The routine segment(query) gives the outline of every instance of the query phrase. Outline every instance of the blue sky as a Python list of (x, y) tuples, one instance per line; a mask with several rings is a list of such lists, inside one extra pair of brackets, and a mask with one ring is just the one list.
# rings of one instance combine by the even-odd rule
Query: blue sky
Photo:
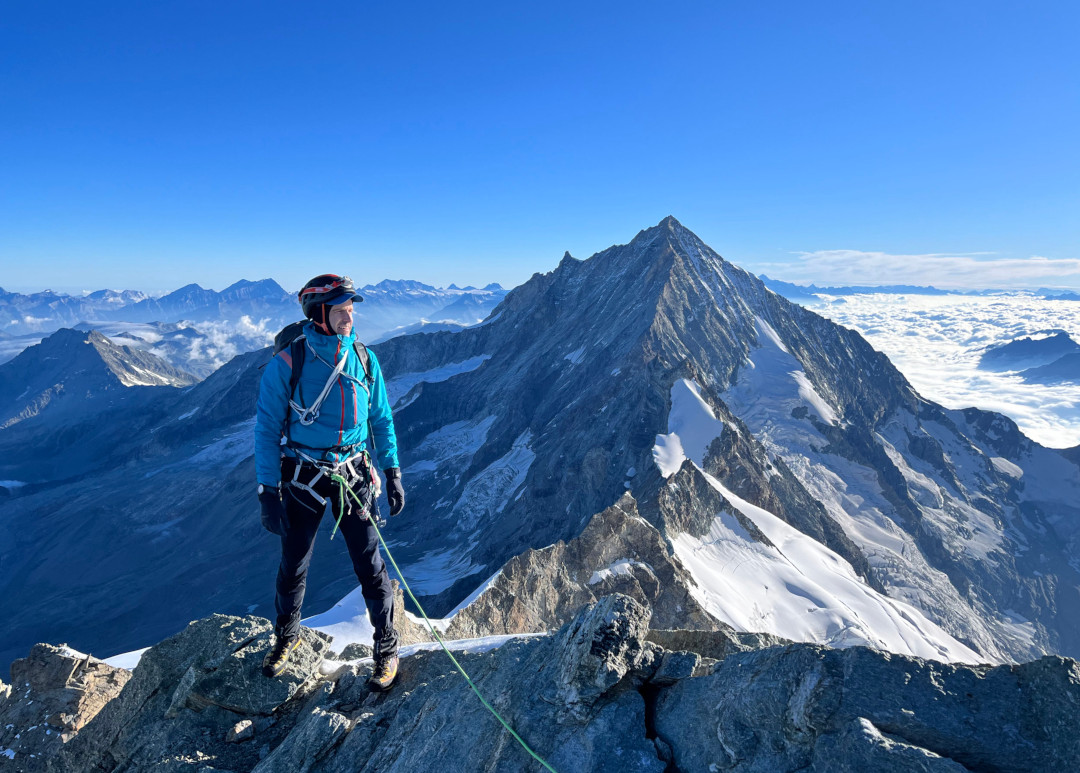
[(167, 291), (193, 280), (218, 290), (239, 278), (273, 277), (291, 289), (324, 270), (346, 272), (362, 283), (386, 278), (512, 286), (555, 266), (565, 250), (583, 258), (673, 214), (728, 259), (751, 270), (794, 281), (829, 283), (903, 282), (964, 287), (1080, 286), (1080, 6), (1074, 3), (631, 3), (300, 4), (265, 2), (8, 3), (0, 27), (0, 285), (10, 290), (129, 288)]

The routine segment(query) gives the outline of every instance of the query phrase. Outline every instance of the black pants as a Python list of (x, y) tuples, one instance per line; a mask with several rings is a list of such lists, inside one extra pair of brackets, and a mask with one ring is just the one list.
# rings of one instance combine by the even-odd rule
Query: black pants
[[(306, 491), (286, 484), (293, 478), (296, 463), (286, 458), (282, 463), (282, 479), (288, 527), (282, 539), (282, 557), (277, 577), (275, 606), (277, 615), (275, 631), (278, 637), (293, 637), (299, 634), (301, 610), (315, 539), (325, 508)], [(399, 637), (394, 627), (394, 606), (393, 591), (387, 571), (378, 549), (378, 537), (374, 527), (353, 499), (346, 494), (345, 513), (341, 520), (339, 529), (345, 541), (374, 629), (374, 652), (381, 657), (396, 655)], [(339, 486), (324, 477), (315, 484), (314, 489), (331, 504), (332, 517), (336, 519), (339, 508)], [(370, 513), (371, 491), (366, 487), (359, 485), (356, 492)], [(305, 466), (299, 478), (306, 483), (314, 477), (314, 471)]]

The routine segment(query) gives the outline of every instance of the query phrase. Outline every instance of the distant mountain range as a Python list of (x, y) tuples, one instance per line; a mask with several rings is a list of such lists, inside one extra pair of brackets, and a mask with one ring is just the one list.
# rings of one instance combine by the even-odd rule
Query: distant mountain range
[[(241, 280), (218, 292), (193, 283), (160, 297), (151, 297), (142, 292), (101, 290), (82, 296), (65, 295), (50, 290), (26, 295), (0, 290), (0, 331), (9, 336), (47, 332), (84, 323), (106, 322), (173, 323), (184, 321), (197, 323), (236, 320), (246, 316), (253, 321), (268, 320), (271, 327), (284, 325), (300, 316), (296, 294), (286, 291), (271, 278), (257, 281)], [(387, 280), (359, 288), (366, 301), (358, 308), (358, 332), (371, 337), (426, 317), (438, 322), (447, 319), (464, 324), (472, 324), (486, 316), (474, 317), (485, 306), (489, 311), (507, 292), (494, 282), (482, 289), (450, 287), (442, 289), (411, 280)], [(446, 316), (439, 316), (446, 309)]]
[(979, 365), (981, 369), (996, 371), (1018, 371), (1026, 381), (1046, 384), (1072, 382), (1080, 382), (1080, 345), (1070, 337), (1066, 331), (1052, 330), (1031, 336), (1027, 336), (990, 348), (981, 356)]
[[(0, 363), (6, 362), (28, 346), (38, 343), (43, 337), (63, 327), (99, 331), (121, 343), (153, 353), (177, 367), (203, 378), (235, 355), (266, 346), (280, 328), (302, 317), (296, 297), (268, 278), (257, 282), (242, 280), (217, 293), (193, 283), (157, 299), (136, 291), (100, 291), (84, 296), (69, 296), (48, 291), (27, 295), (0, 291)], [(507, 292), (495, 283), (481, 289), (450, 287), (442, 289), (411, 280), (388, 280), (359, 289), (365, 301), (357, 306), (354, 327), (362, 341), (382, 340), (419, 329), (458, 329), (482, 321)]]
[[(841, 296), (863, 294), (945, 295), (992, 295), (1013, 291), (1002, 289), (964, 290), (945, 290), (929, 286), (897, 285), (832, 286), (802, 285), (771, 278), (762, 273), (758, 278), (772, 291), (794, 301), (819, 301), (818, 295)], [(1080, 301), (1080, 295), (1066, 290), (1047, 288), (1040, 288), (1029, 292), (1034, 296), (1054, 300)]]

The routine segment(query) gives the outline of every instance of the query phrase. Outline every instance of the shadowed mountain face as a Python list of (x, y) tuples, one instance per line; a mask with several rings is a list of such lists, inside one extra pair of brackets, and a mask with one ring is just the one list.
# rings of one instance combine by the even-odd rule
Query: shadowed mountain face
[(132, 348), (115, 345), (99, 333), (64, 329), (23, 352), (11, 362), (0, 366), (0, 428), (5, 428), (38, 415), (46, 409), (60, 413), (84, 411), (88, 400), (92, 401), (108, 394), (139, 386), (189, 386), (197, 381), (196, 377), (177, 369), (152, 354)]
[(1040, 338), (1023, 337), (989, 349), (981, 356), (979, 367), (988, 370), (1002, 371), (1035, 369), (1049, 365), (1068, 355), (1074, 356), (1080, 352), (1080, 346), (1065, 331), (1051, 331), (1050, 335)]
[[(693, 576), (696, 602), (721, 622), (747, 628), (735, 597), (752, 588), (768, 585), (752, 617), (761, 630), (786, 636), (785, 615), (807, 617), (799, 635), (832, 643), (873, 643), (874, 621), (853, 612), (823, 625), (812, 622), (858, 595), (904, 601), (952, 637), (987, 659), (1025, 658), (1044, 651), (1080, 652), (1076, 498), (1078, 467), (1023, 437), (1008, 419), (982, 411), (947, 411), (920, 398), (894, 367), (859, 336), (771, 293), (759, 280), (725, 260), (671, 218), (583, 262), (567, 255), (558, 267), (510, 292), (483, 324), (460, 331), (397, 337), (374, 347), (389, 381), (409, 504), (386, 532), (406, 578), (433, 614), (446, 613), (513, 556), (579, 536), (593, 515), (613, 506), (627, 490)], [(171, 402), (137, 434), (120, 425), (118, 446), (99, 448), (104, 469), (93, 479), (11, 498), (0, 526), (0, 591), (20, 611), (3, 657), (21, 655), (38, 639), (62, 640), (104, 654), (142, 646), (209, 612), (269, 614), (277, 543), (259, 531), (253, 485), (251, 427), (262, 353), (246, 354)], [(306, 611), (320, 612), (354, 587), (339, 540), (316, 549)], [(800, 584), (810, 554), (818, 567), (839, 567), (844, 591), (822, 573), (818, 588)], [(789, 581), (731, 585), (765, 565), (793, 572)], [(61, 576), (73, 554), (94, 568), (88, 575)], [(65, 536), (93, 522), (91, 544)], [(33, 569), (17, 556), (37, 544)]]
[(98, 332), (63, 329), (28, 349), (0, 368), (0, 479), (34, 482), (76, 476), (97, 466), (115, 440), (114, 428), (132, 425), (141, 426), (155, 417), (158, 406), (198, 380), (148, 352), (114, 344)]

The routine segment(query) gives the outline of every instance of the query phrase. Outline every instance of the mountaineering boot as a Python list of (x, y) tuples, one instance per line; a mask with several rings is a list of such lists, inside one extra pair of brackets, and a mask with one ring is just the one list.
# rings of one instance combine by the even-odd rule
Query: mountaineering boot
[(291, 653), (298, 648), (300, 641), (299, 637), (276, 637), (275, 644), (263, 659), (263, 672), (266, 677), (277, 677), (284, 671)]
[(383, 692), (389, 690), (393, 685), (397, 675), (398, 667), (398, 658), (395, 654), (391, 656), (376, 656), (372, 675), (369, 679), (368, 684), (371, 690), (377, 692)]

